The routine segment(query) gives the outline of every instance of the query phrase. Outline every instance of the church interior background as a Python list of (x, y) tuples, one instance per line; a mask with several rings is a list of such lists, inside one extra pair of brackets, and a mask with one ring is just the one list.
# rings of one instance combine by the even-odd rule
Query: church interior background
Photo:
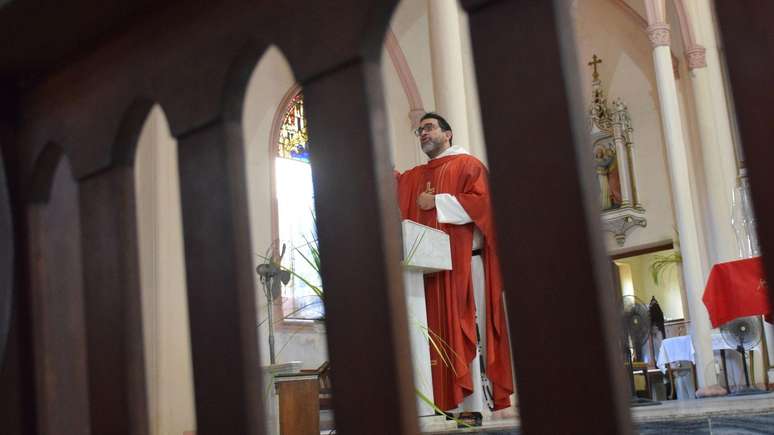
[[(673, 204), (676, 198), (670, 179), (651, 44), (648, 38), (645, 4), (641, 1), (586, 0), (573, 2), (582, 79), (591, 124), (594, 86), (593, 70), (598, 70), (601, 91), (611, 99), (608, 110), (613, 113), (612, 100), (624, 102), (631, 120), (632, 168), (642, 212), (634, 211), (643, 223), (626, 229), (623, 242), (617, 241), (614, 227), (604, 233), (606, 247), (621, 269), (624, 292), (647, 302), (655, 295), (664, 310), (666, 320), (686, 334), (691, 316), (687, 297), (700, 298), (703, 283), (688, 296), (681, 275), (674, 270), (658, 285), (651, 280), (649, 266), (660, 252), (638, 255), (643, 249), (665, 247), (666, 255), (679, 239)], [(146, 342), (151, 403), (158, 407), (156, 418), (158, 433), (178, 432), (194, 426), (193, 395), (189, 351), (186, 345), (185, 283), (176, 186), (175, 143), (165, 124), (163, 110), (157, 106), (148, 118), (138, 149), (137, 180), (140, 194), (138, 211), (144, 251), (143, 260), (144, 306), (147, 317)], [(425, 111), (435, 110), (449, 117), (456, 141), (485, 163), (486, 156), (465, 13), (456, 9), (430, 14), (429, 8), (450, 9), (443, 1), (403, 1), (394, 13), (384, 47), (382, 65), (392, 153), (396, 169), (401, 172), (425, 160), (410, 129)], [(246, 164), (249, 178), (252, 242), (257, 267), (273, 243), (288, 243), (295, 236), (296, 246), (303, 246), (304, 237), (313, 237), (310, 172), (285, 168), (305, 165), (290, 161), (279, 154), (279, 134), (287, 109), (302, 92), (279, 48), (272, 48), (260, 61), (251, 79), (244, 110)], [(689, 154), (692, 186), (688, 195), (703, 211), (691, 225), (699, 229), (706, 244), (701, 256), (719, 262), (736, 258), (738, 251), (732, 224), (730, 195), (737, 178), (708, 180), (702, 153), (714, 151), (702, 142), (688, 58), (676, 8), (667, 10), (674, 30), (671, 48), (686, 149)], [(292, 305), (293, 285), (306, 286), (297, 278), (285, 290), (275, 326), (279, 362), (301, 361), (306, 369), (322, 365), (327, 359), (324, 322), (295, 319), (299, 305)], [(719, 219), (708, 204), (712, 183), (723, 183), (726, 210)], [(267, 346), (266, 302), (256, 275), (261, 347)], [(587, 64), (595, 54), (603, 61), (593, 69)], [(436, 71), (447, 63), (456, 66), (456, 72)], [(305, 279), (319, 279), (311, 268), (303, 271)], [(763, 379), (762, 359), (755, 364), (758, 379)], [(296, 254), (292, 264), (303, 267), (307, 262)], [(602, 215), (619, 211), (601, 204)], [(710, 249), (717, 244), (725, 252), (714, 254)], [(442, 16), (444, 21), (431, 21), (430, 16)], [(733, 148), (733, 141), (716, 144)], [(277, 238), (280, 231), (294, 236)], [(264, 363), (268, 365), (268, 352), (263, 352)], [(432, 50), (449, 50), (443, 56)], [(546, 233), (546, 243), (556, 242)], [(313, 300), (314, 292), (303, 293)], [(708, 383), (714, 374), (706, 373)]]
[[(584, 102), (593, 148), (580, 158), (593, 170), (599, 185), (599, 211), (606, 250), (618, 269), (623, 295), (633, 295), (647, 303), (654, 296), (662, 308), (670, 336), (691, 335), (694, 340), (698, 389), (719, 383), (709, 338), (713, 332), (701, 299), (711, 265), (756, 255), (754, 218), (744, 206), (745, 166), (724, 81), (723, 60), (709, 1), (674, 0), (662, 11), (649, 0), (577, 0), (568, 2), (574, 22)], [(317, 369), (327, 361), (325, 311), (315, 289), (324, 286), (309, 259), (314, 256), (315, 223), (309, 154), (315, 152), (314, 137), (307, 134), (306, 124), (315, 122), (304, 115), (303, 91), (280, 47), (272, 46), (260, 60), (250, 78), (242, 115), (252, 249), (255, 268), (286, 245), (285, 265), (296, 271), (272, 308), (268, 306), (259, 276), (255, 275), (256, 309), (261, 365), (269, 365), (267, 312), (272, 311), (277, 363), (301, 362), (303, 369)], [(147, 117), (138, 141), (135, 172), (148, 404), (152, 434), (180, 434), (196, 430), (177, 150), (163, 107), (157, 104)], [(395, 169), (402, 172), (426, 160), (411, 130), (426, 111), (438, 111), (451, 121), (455, 142), (486, 163), (487, 157), (467, 17), (453, 0), (403, 0), (394, 12), (384, 44), (381, 67), (391, 155)], [(773, 355), (771, 347), (753, 354), (753, 378), (763, 387)], [(660, 44), (650, 30), (661, 12), (671, 27), (671, 40)], [(654, 63), (654, 51), (667, 46), (673, 69), (665, 76), (662, 64)], [(652, 266), (659, 258), (674, 258), (680, 255), (655, 283)], [(504, 420), (518, 418), (517, 405), (490, 418)], [(62, 164), (54, 178), (72, 177), (68, 164)], [(665, 80), (671, 82), (675, 94), (665, 99)], [(548, 231), (543, 242), (549, 245), (560, 242)], [(774, 344), (771, 326), (766, 329), (767, 342)], [(513, 143), (520, 142), (520, 131), (513, 131)], [(508, 247), (502, 247), (501, 257), (508, 259)], [(564, 86), (560, 83), (545, 83), (545, 87)], [(529, 69), (530, 59), (522, 59), (524, 67)], [(353, 148), (361, 138), (351, 137)]]

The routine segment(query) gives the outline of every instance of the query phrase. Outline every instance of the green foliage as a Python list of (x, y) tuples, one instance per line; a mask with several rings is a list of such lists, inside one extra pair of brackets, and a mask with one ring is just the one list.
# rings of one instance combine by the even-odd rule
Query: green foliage
[(452, 362), (452, 356), (461, 360), (462, 359), (451, 347), (445, 340), (436, 333), (429, 329), (428, 325), (425, 325), (417, 320), (413, 320), (433, 349), (437, 352), (443, 364), (451, 368), (455, 375), (457, 375), (454, 365)]
[(415, 392), (418, 398), (427, 404), (435, 411), (440, 414), (446, 415), (456, 422), (460, 426), (464, 426), (468, 428), (474, 427), (469, 424), (454, 417), (452, 414), (442, 410), (431, 400), (419, 390), (415, 388)]
[[(297, 247), (293, 249), (302, 257), (304, 261), (314, 269), (318, 277), (320, 277), (320, 257), (317, 239), (312, 239), (310, 240), (305, 237), (306, 245), (310, 250), (310, 255), (306, 255)], [(324, 300), (324, 294), (322, 286), (313, 285), (309, 280), (293, 270), (293, 269), (280, 265), (281, 269), (288, 271), (290, 274), (299, 279), (312, 289), (317, 296), (322, 300)]]
[(654, 256), (654, 261), (650, 264), (649, 269), (653, 280), (656, 285), (660, 285), (659, 280), (663, 277), (664, 273), (672, 267), (682, 263), (682, 257), (679, 251), (674, 251), (665, 255), (658, 255)]

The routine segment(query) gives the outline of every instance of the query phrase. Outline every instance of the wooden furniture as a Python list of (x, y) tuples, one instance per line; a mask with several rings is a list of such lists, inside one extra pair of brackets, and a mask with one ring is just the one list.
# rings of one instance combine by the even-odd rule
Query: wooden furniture
[(648, 374), (649, 368), (648, 363), (642, 362), (633, 362), (631, 367), (634, 375), (640, 372), (644, 379), (647, 398), (652, 399), (652, 392), (649, 378)]
[(274, 382), (279, 402), (279, 435), (319, 435), (319, 399), (320, 389), (319, 380), (316, 374), (299, 374), (275, 375)]
[(327, 410), (332, 409), (332, 398), (331, 396), (332, 392), (331, 387), (330, 362), (326, 360), (321, 366), (316, 369), (302, 369), (300, 373), (306, 373), (317, 374), (319, 381), (319, 410)]
[(693, 362), (684, 362), (688, 364), (687, 368), (682, 366), (678, 367), (673, 367), (671, 363), (667, 366), (667, 373), (668, 379), (671, 385), (671, 390), (669, 399), (673, 401), (676, 397), (676, 374), (683, 371), (690, 370), (692, 376), (694, 388), (698, 385), (697, 381), (697, 377), (695, 365)]
[[(663, 340), (658, 354), (657, 365), (662, 371), (666, 372), (669, 380), (672, 386), (672, 391), (670, 395), (670, 399), (675, 397), (676, 386), (675, 379), (675, 374), (682, 371), (691, 370), (693, 381), (693, 387), (696, 388), (697, 384), (697, 377), (695, 367), (695, 351), (691, 336), (679, 336)], [(684, 366), (685, 362), (691, 365), (688, 367)], [(676, 363), (681, 363), (681, 366), (675, 366)]]

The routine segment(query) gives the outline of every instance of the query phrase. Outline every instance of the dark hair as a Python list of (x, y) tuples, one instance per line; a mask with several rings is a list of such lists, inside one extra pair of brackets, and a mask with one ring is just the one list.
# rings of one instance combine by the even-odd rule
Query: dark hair
[[(433, 119), (437, 120), (439, 126), (442, 131), (452, 131), (452, 129), (448, 122), (444, 118), (438, 114), (433, 112), (427, 112), (421, 117), (420, 122), (426, 119)], [(452, 139), (450, 139), (449, 143), (452, 144)]]

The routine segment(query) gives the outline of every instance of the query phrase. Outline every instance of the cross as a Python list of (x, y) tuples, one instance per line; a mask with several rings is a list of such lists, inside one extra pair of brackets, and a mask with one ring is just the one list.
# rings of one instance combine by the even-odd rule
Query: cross
[(602, 61), (602, 60), (598, 58), (596, 54), (594, 54), (591, 62), (587, 62), (589, 66), (593, 66), (594, 69), (592, 77), (594, 81), (598, 80), (599, 76), (597, 69), (597, 65), (603, 62)]

